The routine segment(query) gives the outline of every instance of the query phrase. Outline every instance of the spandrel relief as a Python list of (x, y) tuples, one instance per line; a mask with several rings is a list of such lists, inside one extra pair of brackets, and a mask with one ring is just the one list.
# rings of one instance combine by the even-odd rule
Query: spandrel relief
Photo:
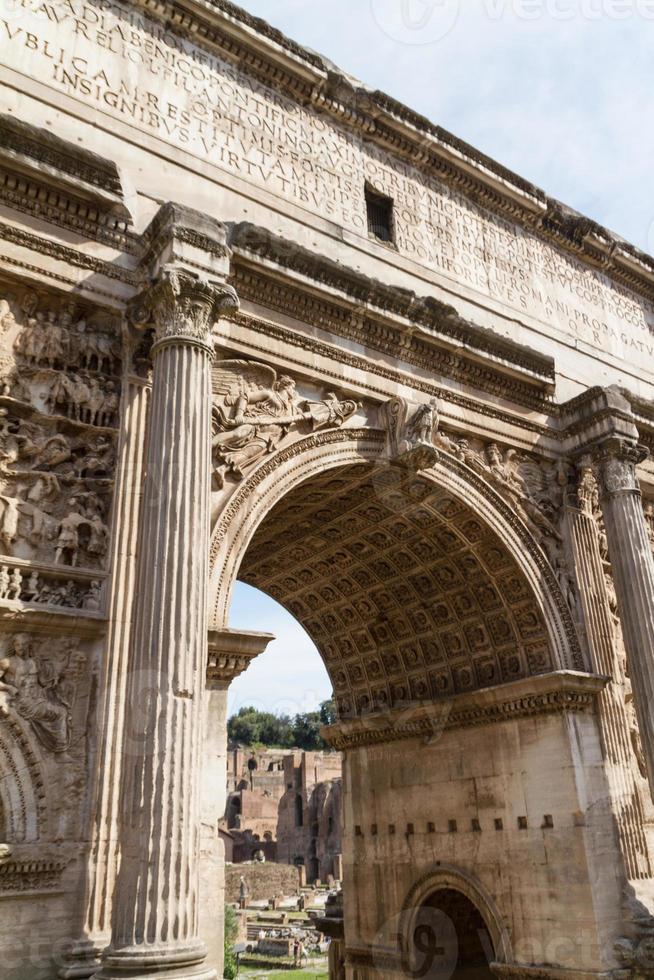
[(491, 486), (510, 506), (529, 528), (548, 558), (571, 612), (575, 614), (577, 603), (576, 585), (566, 555), (561, 528), (561, 522), (564, 497), (569, 481), (569, 468), (564, 460), (550, 461), (492, 442), (450, 434), (441, 428), (438, 404), (434, 401), (415, 406), (402, 398), (393, 398), (383, 405), (380, 412), (380, 423), (386, 428), (389, 453), (392, 459), (411, 462), (415, 456), (420, 467), (436, 463), (440, 452), (448, 454), (469, 468)]
[(297, 391), (295, 380), (285, 375), (279, 377), (273, 368), (261, 363), (242, 360), (225, 360), (216, 364), (212, 372), (213, 402), (213, 427), (212, 450), (214, 469), (214, 487), (220, 490), (228, 476), (237, 481), (243, 479), (244, 471), (274, 451), (289, 432), (296, 431), (300, 434), (343, 425), (357, 410), (357, 403), (351, 399), (341, 400), (332, 392), (323, 400), (302, 399)]

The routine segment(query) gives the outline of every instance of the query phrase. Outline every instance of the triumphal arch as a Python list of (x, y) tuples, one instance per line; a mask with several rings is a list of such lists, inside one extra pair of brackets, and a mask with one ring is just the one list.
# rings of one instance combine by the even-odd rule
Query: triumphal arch
[(230, 598), (237, 577), (281, 601), (313, 637), (329, 670), (339, 716), (326, 735), (344, 757), (343, 933), (332, 948), (332, 974), (354, 980), (406, 976), (633, 978), (654, 976), (654, 563), (654, 260), (380, 92), (373, 91), (224, 0), (2, 0), (0, 175), (0, 973), (4, 979), (209, 980), (222, 972), (223, 853), (216, 824), (224, 809), (226, 696), (229, 683), (268, 644), (269, 634), (230, 628)]

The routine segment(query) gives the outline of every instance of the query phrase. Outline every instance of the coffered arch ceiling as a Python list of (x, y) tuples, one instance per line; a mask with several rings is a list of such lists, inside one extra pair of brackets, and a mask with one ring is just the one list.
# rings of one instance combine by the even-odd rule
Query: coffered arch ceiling
[(327, 471), (294, 487), (272, 508), (257, 529), (240, 565), (239, 578), (273, 596), (295, 616), (315, 642), (329, 671), (341, 718), (448, 697), (555, 669), (547, 629), (527, 579), (499, 537), (469, 506), (430, 480), (400, 468), (374, 464), (347, 465)]

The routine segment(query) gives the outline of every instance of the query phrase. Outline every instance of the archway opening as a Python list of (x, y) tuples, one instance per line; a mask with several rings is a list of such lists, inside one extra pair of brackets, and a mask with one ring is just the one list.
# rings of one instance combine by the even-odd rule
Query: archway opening
[(328, 470), (294, 487), (270, 510), (256, 529), (239, 569), (239, 579), (272, 596), (296, 618), (320, 651), (333, 685), (337, 711), (341, 719), (436, 700), (553, 670), (549, 636), (532, 588), (508, 548), (495, 532), (466, 504), (428, 478), (397, 467), (361, 463)]
[(433, 892), (422, 904), (413, 920), (410, 951), (411, 975), (418, 980), (483, 980), (494, 977), (488, 965), (495, 959), (490, 933), (479, 910), (468, 897), (455, 889), (445, 888)]

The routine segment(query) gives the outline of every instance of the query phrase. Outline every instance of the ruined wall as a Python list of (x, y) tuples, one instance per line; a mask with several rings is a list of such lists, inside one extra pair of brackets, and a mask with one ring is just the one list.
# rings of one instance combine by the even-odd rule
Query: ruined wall
[(341, 753), (303, 752), (285, 757), (285, 775), (287, 789), (279, 803), (277, 830), (277, 851), (279, 860), (303, 865), (306, 871), (306, 880), (311, 883), (316, 879), (327, 880), (328, 876), (338, 877), (336, 861), (342, 850), (341, 811)]
[(283, 864), (274, 864), (266, 862), (265, 864), (255, 863), (246, 863), (226, 866), (225, 873), (225, 893), (227, 902), (238, 902), (239, 898), (241, 875), (245, 880), (247, 885), (249, 898), (256, 901), (265, 900), (278, 895), (293, 895), (298, 893), (300, 884), (299, 872), (297, 868)]

